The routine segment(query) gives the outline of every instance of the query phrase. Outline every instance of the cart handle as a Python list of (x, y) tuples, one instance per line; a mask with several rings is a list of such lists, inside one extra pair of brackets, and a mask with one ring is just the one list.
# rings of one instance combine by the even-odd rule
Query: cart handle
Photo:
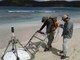
[(40, 31), (38, 31), (36, 32), (44, 35), (45, 35), (45, 33)]

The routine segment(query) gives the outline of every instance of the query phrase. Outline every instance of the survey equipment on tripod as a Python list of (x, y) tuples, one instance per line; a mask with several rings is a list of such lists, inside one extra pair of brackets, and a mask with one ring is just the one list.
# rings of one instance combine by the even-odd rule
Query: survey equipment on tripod
[(39, 47), (43, 44), (45, 44), (45, 41), (47, 37), (47, 33), (46, 35), (45, 33), (36, 31), (32, 36), (25, 46), (25, 48), (26, 48), (30, 51), (32, 55), (36, 54), (39, 50)]
[[(25, 49), (24, 47), (16, 37), (14, 33), (14, 27), (11, 27), (11, 31), (12, 35), (11, 39), (8, 44), (1, 58), (3, 60), (31, 60), (31, 55), (28, 49)], [(20, 44), (20, 49), (18, 46), (17, 48), (17, 43), (19, 47)], [(9, 52), (8, 50), (9, 48)], [(12, 46), (10, 46), (10, 45), (11, 45)], [(11, 50), (10, 48), (11, 47)]]
[(14, 27), (11, 27), (11, 32), (14, 33)]
[(11, 27), (11, 31), (12, 35), (11, 40), (16, 41), (16, 37), (14, 33), (14, 27)]

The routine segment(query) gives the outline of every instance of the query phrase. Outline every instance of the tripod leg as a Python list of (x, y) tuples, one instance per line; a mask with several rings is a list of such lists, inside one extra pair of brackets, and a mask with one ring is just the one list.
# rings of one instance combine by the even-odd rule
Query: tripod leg
[(15, 47), (15, 51), (17, 60), (20, 60), (18, 56), (17, 47), (16, 49), (16, 44), (14, 45)]
[(26, 48), (21, 44), (19, 40), (16, 41), (20, 44), (20, 45), (23, 49), (24, 48), (24, 50), (30, 52), (31, 55), (32, 53), (28, 50), (30, 49)]
[(12, 51), (15, 49), (14, 44), (13, 42), (12, 45)]
[(23, 49), (24, 47), (20, 42), (18, 39), (17, 41), (20, 45)]
[(6, 48), (2, 57), (0, 58), (3, 60), (3, 58), (11, 42), (10, 40)]
[(18, 56), (17, 59), (18, 60), (20, 60)]
[(4, 60), (2, 55), (1, 60)]
[(21, 44), (19, 40), (16, 41), (20, 44), (20, 46), (26, 50), (24, 46)]

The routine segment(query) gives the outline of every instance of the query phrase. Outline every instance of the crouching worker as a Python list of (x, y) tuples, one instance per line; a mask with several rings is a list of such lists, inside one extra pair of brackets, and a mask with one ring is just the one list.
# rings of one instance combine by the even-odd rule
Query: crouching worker
[(41, 27), (39, 31), (38, 29), (39, 32), (43, 30), (42, 29), (46, 26), (46, 30), (48, 41), (47, 45), (44, 50), (45, 51), (49, 51), (50, 49), (51, 47), (52, 49), (52, 45), (51, 45), (53, 41), (54, 37), (55, 30), (57, 29), (58, 25), (57, 21), (57, 17), (51, 17), (53, 16), (49, 17), (43, 17), (42, 20), (43, 25)]
[(61, 54), (61, 59), (63, 59), (67, 58), (66, 54), (67, 55), (68, 46), (69, 40), (72, 36), (73, 32), (73, 23), (70, 22), (70, 18), (66, 15), (65, 14), (62, 18), (62, 20), (64, 23), (64, 25), (61, 25), (61, 28), (63, 28), (63, 34), (62, 32), (63, 40), (63, 51), (59, 52), (62, 53), (64, 54), (62, 56)]

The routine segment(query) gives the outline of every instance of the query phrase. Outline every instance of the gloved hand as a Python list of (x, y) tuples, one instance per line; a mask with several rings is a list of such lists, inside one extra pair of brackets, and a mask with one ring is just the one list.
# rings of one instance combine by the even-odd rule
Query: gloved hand
[(46, 34), (44, 32), (40, 32), (42, 34)]
[(36, 31), (40, 33), (42, 31), (38, 30)]
[(40, 31), (41, 30), (36, 31), (42, 34), (46, 34), (45, 33)]
[(65, 26), (62, 24), (60, 24), (59, 27), (63, 28)]

